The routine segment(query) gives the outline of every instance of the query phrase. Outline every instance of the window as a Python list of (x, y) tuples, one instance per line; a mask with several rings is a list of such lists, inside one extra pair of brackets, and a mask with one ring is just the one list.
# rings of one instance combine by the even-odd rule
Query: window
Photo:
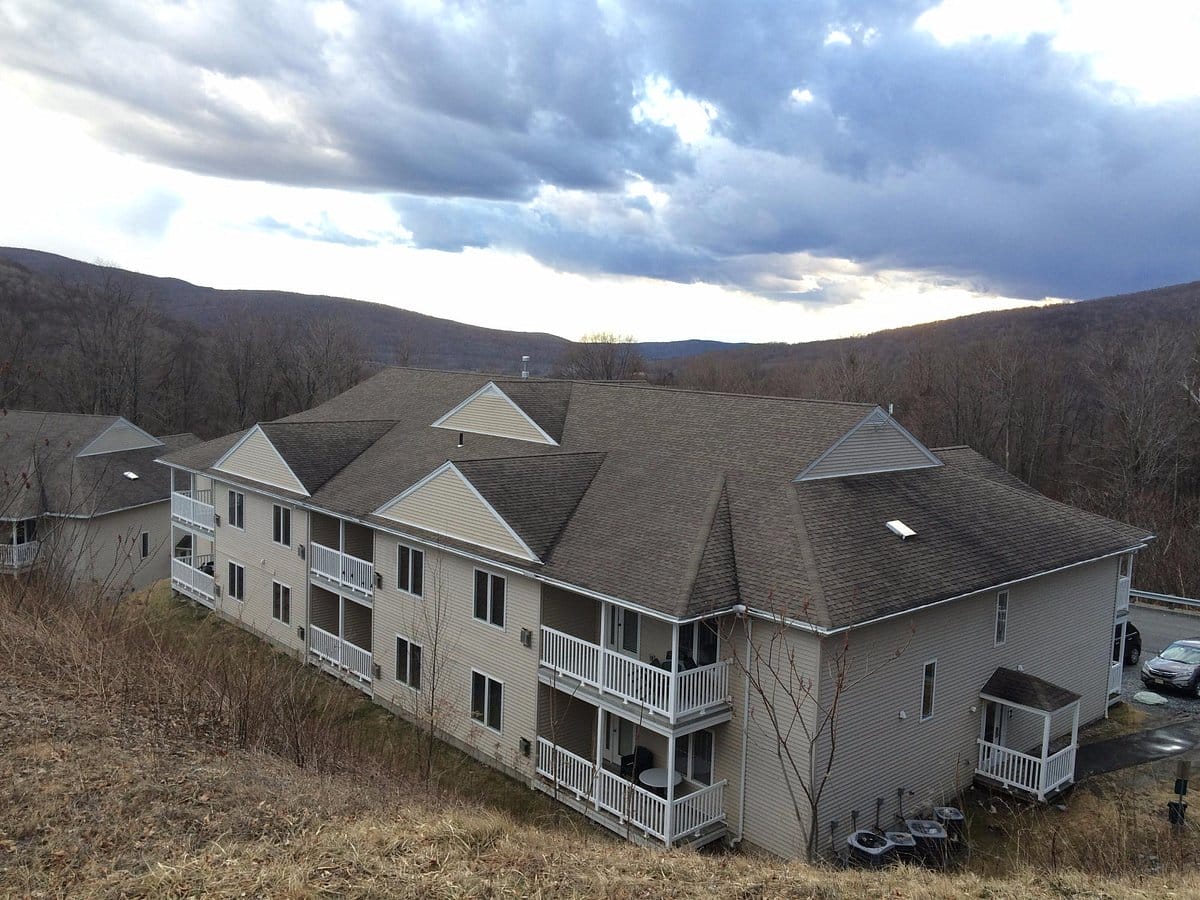
[(37, 523), (36, 519), (27, 519), (15, 522), (13, 526), (13, 541), (16, 544), (25, 544), (37, 541)]
[(421, 684), (421, 673), (422, 647), (397, 635), (396, 642), (396, 680), (416, 690), (420, 690)]
[(277, 505), (273, 505), (273, 542), (287, 547), (291, 547), (291, 509)]
[(996, 601), (995, 633), (994, 640), (994, 646), (1001, 646), (1005, 644), (1007, 633), (1007, 624), (1009, 604), (1009, 591), (1002, 591), (997, 594)]
[(713, 749), (714, 745), (712, 732), (706, 730), (692, 733), (678, 738), (676, 742), (676, 750), (675, 769), (687, 779), (705, 785), (712, 784), (713, 758)]
[(140, 559), (145, 560), (150, 556), (150, 537), (149, 532), (143, 531), (140, 536)]
[(244, 567), (234, 562), (229, 562), (228, 567), (228, 590), (229, 596), (238, 601), (244, 601)]
[(290, 587), (277, 582), (273, 582), (272, 593), (272, 618), (284, 624), (290, 624)]
[(1131, 568), (1131, 562), (1132, 558), (1130, 554), (1124, 554), (1119, 557), (1119, 577), (1124, 578), (1129, 576)]
[(497, 732), (501, 732), (503, 688), (502, 683), (474, 670), (472, 676), (471, 711), (472, 718)]
[(928, 720), (933, 716), (934, 708), (934, 699), (936, 672), (936, 660), (925, 663), (923, 677), (921, 711), (921, 721)]
[(505, 579), (501, 576), (475, 569), (474, 617), (503, 629), (505, 622)]
[(238, 529), (244, 529), (244, 494), (231, 490), (228, 493), (228, 519), (227, 524)]
[(424, 552), (403, 545), (398, 545), (398, 588), (419, 597), (423, 595), (423, 566)]
[(713, 620), (705, 620), (680, 626), (679, 633), (680, 661), (681, 667), (689, 667), (689, 661), (696, 666), (704, 666), (717, 662), (719, 647), (719, 640)]

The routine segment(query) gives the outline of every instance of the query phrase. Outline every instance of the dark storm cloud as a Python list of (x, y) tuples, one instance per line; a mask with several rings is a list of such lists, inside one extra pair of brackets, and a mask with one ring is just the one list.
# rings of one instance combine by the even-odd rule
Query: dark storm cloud
[[(1021, 296), (1102, 294), (1197, 277), (1200, 236), (1200, 102), (1139, 106), (1094, 78), (1084, 61), (1055, 52), (1047, 39), (975, 41), (946, 48), (912, 27), (926, 2), (810, 3), (520, 4), (448, 3), (435, 11), (356, 3), (349, 31), (321, 28), (315, 7), (298, 2), (155, 7), (111, 2), (76, 8), (29, 0), (0, 11), (0, 64), (40, 76), (50, 101), (81, 114), (109, 143), (147, 158), (203, 173), (284, 183), (388, 192), (415, 245), (443, 249), (490, 247), (521, 251), (563, 270), (709, 281), (787, 297), (763, 287), (786, 254), (808, 253), (967, 279), (978, 286)], [(717, 108), (712, 140), (684, 146), (671, 128), (632, 114), (650, 77)], [(647, 179), (669, 198), (666, 205), (622, 192), (632, 178)], [(302, 227), (306, 239), (360, 241), (352, 236)], [(810, 91), (811, 103), (793, 102), (792, 91)], [(826, 40), (834, 29), (849, 35), (850, 43)]]

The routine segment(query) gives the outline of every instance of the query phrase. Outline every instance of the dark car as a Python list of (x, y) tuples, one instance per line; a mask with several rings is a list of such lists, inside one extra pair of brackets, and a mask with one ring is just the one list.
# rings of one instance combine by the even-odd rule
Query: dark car
[(1195, 696), (1200, 697), (1200, 639), (1190, 639), (1175, 642), (1145, 664), (1141, 672), (1141, 679), (1147, 687), (1158, 688), (1169, 687), (1187, 691)]
[(1114, 661), (1120, 659), (1124, 665), (1134, 665), (1139, 661), (1142, 648), (1142, 641), (1140, 633), (1132, 622), (1126, 622), (1126, 629), (1123, 655), (1119, 653), (1120, 633), (1120, 626), (1118, 625), (1114, 632), (1112, 657)]

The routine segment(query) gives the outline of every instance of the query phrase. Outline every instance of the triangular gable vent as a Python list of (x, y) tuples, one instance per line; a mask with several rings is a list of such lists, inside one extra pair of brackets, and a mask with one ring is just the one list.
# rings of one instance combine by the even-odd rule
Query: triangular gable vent
[(381, 507), (375, 514), (404, 525), (408, 525), (522, 559), (540, 561), (527, 544), (485, 499), (453, 463), (447, 462)]
[(907, 470), (940, 466), (942, 462), (892, 417), (880, 408), (876, 408), (806, 468), (795, 478), (796, 482), (863, 474)]
[(214, 469), (306, 496), (309, 492), (261, 428), (257, 424), (244, 435), (213, 465)]
[(495, 436), (543, 444), (558, 445), (555, 440), (493, 382), (490, 382), (434, 422), (431, 426), (455, 431)]

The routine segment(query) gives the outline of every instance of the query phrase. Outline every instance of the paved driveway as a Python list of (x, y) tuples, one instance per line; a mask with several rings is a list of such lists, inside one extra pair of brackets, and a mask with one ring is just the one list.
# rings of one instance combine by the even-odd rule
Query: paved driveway
[(1140, 679), (1141, 664), (1177, 639), (1200, 637), (1200, 614), (1133, 606), (1130, 611), (1130, 620), (1140, 631), (1142, 638), (1142, 657), (1138, 664), (1125, 667), (1122, 685), (1122, 699), (1139, 709), (1159, 711), (1171, 719), (1177, 719), (1182, 715), (1200, 713), (1200, 701), (1174, 692), (1162, 691), (1161, 695), (1169, 702), (1164, 706), (1150, 707), (1139, 704), (1132, 704), (1132, 696), (1145, 688)]

